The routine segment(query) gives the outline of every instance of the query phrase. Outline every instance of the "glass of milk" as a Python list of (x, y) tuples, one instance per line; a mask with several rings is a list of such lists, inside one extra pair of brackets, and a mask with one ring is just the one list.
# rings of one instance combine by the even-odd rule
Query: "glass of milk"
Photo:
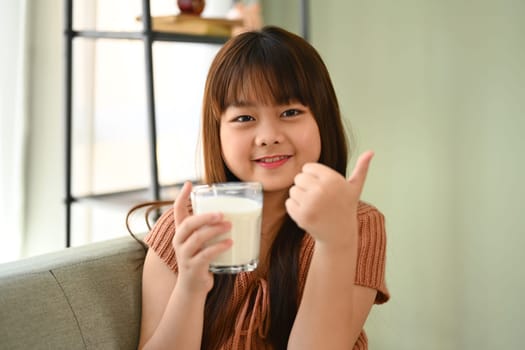
[(259, 257), (263, 198), (262, 185), (256, 182), (228, 182), (209, 185), (200, 185), (193, 188), (191, 195), (191, 199), (194, 215), (209, 212), (222, 212), (226, 221), (233, 223), (230, 231), (212, 240), (208, 244), (230, 237), (233, 241), (232, 247), (217, 257), (210, 265), (210, 271), (214, 273), (238, 273), (244, 271), (252, 271), (256, 269)]

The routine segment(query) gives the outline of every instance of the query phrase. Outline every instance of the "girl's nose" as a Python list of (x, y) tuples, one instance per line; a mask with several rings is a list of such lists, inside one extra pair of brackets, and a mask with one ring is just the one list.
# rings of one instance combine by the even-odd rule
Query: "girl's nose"
[(272, 141), (271, 139), (268, 140), (264, 139), (266, 140), (261, 140), (260, 144), (258, 145), (262, 146), (266, 146), (270, 144), (278, 144), (279, 142), (280, 141), (276, 140), (276, 139)]
[(261, 146), (265, 146), (282, 143), (283, 137), (282, 131), (276, 123), (272, 122), (267, 122), (265, 123), (261, 123), (257, 131), (256, 140), (256, 145)]

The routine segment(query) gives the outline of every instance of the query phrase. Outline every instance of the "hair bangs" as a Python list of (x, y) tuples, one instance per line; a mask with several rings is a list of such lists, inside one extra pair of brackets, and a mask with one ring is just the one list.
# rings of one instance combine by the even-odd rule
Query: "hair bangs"
[(281, 105), (298, 100), (304, 102), (304, 97), (300, 92), (296, 84), (293, 83), (298, 79), (284, 77), (277, 72), (282, 72), (280, 67), (265, 65), (251, 65), (239, 68), (238, 76), (242, 78), (234, 79), (230, 85), (224, 100), (225, 107), (232, 105), (241, 105), (255, 103), (266, 105)]
[(230, 65), (231, 69), (223, 71), (224, 76), (216, 80), (216, 83), (222, 85), (216, 87), (215, 91), (220, 91), (224, 94), (216, 94), (218, 99), (215, 104), (220, 115), (229, 106), (251, 104), (256, 103), (266, 105), (280, 105), (296, 101), (308, 106), (310, 86), (307, 81), (303, 65), (295, 56), (286, 50), (276, 51), (271, 46), (276, 43), (269, 43), (265, 40), (252, 41), (250, 46), (238, 51), (235, 64)]

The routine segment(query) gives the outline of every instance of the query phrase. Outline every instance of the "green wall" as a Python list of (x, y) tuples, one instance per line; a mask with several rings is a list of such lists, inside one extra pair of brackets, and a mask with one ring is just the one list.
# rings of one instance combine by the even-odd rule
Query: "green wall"
[[(311, 1), (311, 41), (324, 58), (332, 75), (344, 114), (352, 130), (357, 153), (370, 148), (376, 151), (363, 198), (377, 205), (386, 214), (388, 235), (387, 281), (393, 297), (389, 303), (374, 308), (367, 324), (371, 349), (520, 349), (524, 338), (521, 330), (525, 321), (522, 291), (525, 287), (525, 274), (520, 259), (525, 246), (524, 211), (525, 185), (524, 142), (525, 122), (525, 1), (377, 0), (363, 1), (345, 0)], [(298, 31), (297, 2), (263, 1), (266, 22)]]

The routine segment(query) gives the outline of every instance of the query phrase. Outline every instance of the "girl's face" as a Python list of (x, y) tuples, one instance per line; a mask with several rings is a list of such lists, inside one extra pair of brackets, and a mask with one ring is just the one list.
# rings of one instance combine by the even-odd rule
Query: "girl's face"
[(308, 162), (317, 162), (321, 152), (321, 143), (319, 130), (313, 115), (308, 107), (296, 102), (284, 105), (263, 105), (253, 102), (234, 105), (228, 107), (221, 117), (220, 124), (220, 136), (223, 159), (231, 172), (242, 181), (256, 181), (262, 183), (264, 190), (268, 192), (288, 190), (293, 183), (295, 175), (301, 171), (303, 165)]

